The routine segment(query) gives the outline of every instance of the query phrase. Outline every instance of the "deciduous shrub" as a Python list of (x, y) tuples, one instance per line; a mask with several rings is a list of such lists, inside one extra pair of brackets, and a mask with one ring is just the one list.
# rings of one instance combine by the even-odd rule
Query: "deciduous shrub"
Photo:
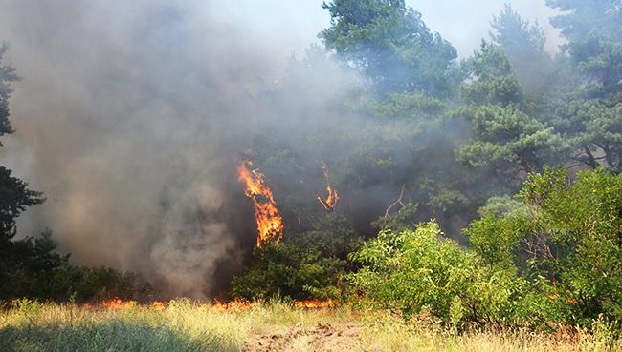
[(377, 238), (365, 243), (360, 250), (351, 254), (350, 259), (362, 265), (360, 271), (347, 275), (354, 293), (376, 304), (400, 311), (407, 317), (424, 311), (428, 311), (446, 323), (459, 324), (470, 322), (485, 322), (502, 321), (513, 314), (516, 299), (520, 294), (523, 285), (522, 280), (511, 272), (502, 270), (492, 271), (484, 265), (477, 253), (461, 247), (456, 243), (443, 237), (438, 225), (434, 221), (426, 224), (421, 224), (414, 229), (407, 229), (397, 232), (390, 230), (382, 230)]
[(537, 311), (548, 320), (587, 324), (601, 315), (613, 320), (622, 320), (622, 175), (613, 174), (601, 169), (578, 172), (575, 182), (570, 181), (564, 169), (546, 169), (543, 174), (531, 174), (516, 198), (515, 207), (501, 212), (487, 211), (481, 220), (473, 222), (466, 232), (475, 249), (489, 266), (517, 269), (534, 290), (531, 294), (538, 297), (537, 301), (546, 302), (546, 307)]
[(544, 327), (559, 323), (590, 327), (595, 321), (622, 322), (622, 176), (599, 170), (580, 171), (574, 182), (570, 182), (565, 170), (546, 169), (543, 174), (531, 174), (516, 198), (494, 198), (482, 210), (482, 219), (473, 222), (465, 231), (472, 247), (466, 248), (444, 238), (437, 224), (433, 222), (418, 225), (415, 229), (382, 230), (376, 238), (365, 243), (360, 249), (348, 257), (360, 266), (360, 271), (347, 275), (355, 294), (370, 302), (401, 311), (406, 317), (427, 310), (447, 324), (459, 324), (471, 322), (521, 326)]
[(281, 243), (277, 245), (273, 242), (268, 242), (261, 248), (255, 250), (255, 263), (248, 268), (243, 274), (234, 278), (232, 286), (232, 294), (235, 298), (251, 300), (266, 299), (276, 297), (290, 299), (337, 299), (341, 295), (338, 286), (338, 275), (344, 263), (336, 257), (325, 257), (317, 248), (307, 248), (289, 243)]

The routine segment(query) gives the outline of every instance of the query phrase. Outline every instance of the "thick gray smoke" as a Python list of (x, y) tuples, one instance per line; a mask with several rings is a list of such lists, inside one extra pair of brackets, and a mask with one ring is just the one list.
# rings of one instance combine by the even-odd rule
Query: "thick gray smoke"
[[(61, 250), (70, 252), (77, 264), (108, 265), (127, 270), (139, 271), (162, 288), (165, 294), (206, 297), (219, 288), (217, 275), (238, 264), (242, 247), (254, 242), (254, 224), (248, 218), (249, 205), (236, 178), (235, 167), (240, 155), (251, 143), (255, 130), (276, 118), (260, 98), (279, 78), (286, 60), (279, 42), (254, 34), (251, 29), (218, 20), (215, 7), (203, 1), (47, 1), (4, 0), (0, 12), (0, 37), (12, 43), (7, 57), (24, 79), (16, 87), (11, 103), (14, 126), (17, 130), (3, 150), (3, 162), (48, 198), (46, 204), (30, 211), (22, 222), (22, 233), (48, 226), (53, 229)], [(320, 90), (327, 95), (334, 84), (325, 77), (312, 83), (324, 85)]]

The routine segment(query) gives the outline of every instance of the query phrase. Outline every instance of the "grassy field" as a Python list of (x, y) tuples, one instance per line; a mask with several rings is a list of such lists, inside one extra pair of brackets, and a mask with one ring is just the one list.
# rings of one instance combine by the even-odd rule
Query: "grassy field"
[(16, 302), (0, 313), (0, 351), (278, 351), (532, 351), (607, 351), (622, 350), (622, 342), (610, 339), (611, 332), (604, 329), (594, 334), (572, 329), (561, 329), (551, 334), (538, 334), (525, 331), (475, 331), (457, 334), (436, 324), (432, 319), (423, 317), (409, 323), (382, 311), (357, 311), (347, 308), (301, 308), (291, 304), (275, 303), (245, 305), (241, 304), (221, 305), (193, 303), (187, 300), (173, 301), (166, 304), (142, 305), (134, 303), (121, 303), (110, 305), (43, 304), (26, 300)]

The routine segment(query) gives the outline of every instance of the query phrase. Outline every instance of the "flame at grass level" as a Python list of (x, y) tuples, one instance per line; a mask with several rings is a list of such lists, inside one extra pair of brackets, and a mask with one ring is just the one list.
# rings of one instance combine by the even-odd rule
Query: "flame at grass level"
[[(173, 301), (169, 302), (156, 301), (149, 303), (140, 303), (136, 301), (128, 300), (123, 300), (117, 297), (110, 300), (102, 301), (98, 303), (83, 303), (82, 307), (89, 310), (122, 310), (144, 308), (148, 308), (159, 311), (165, 311)], [(213, 309), (220, 312), (231, 312), (248, 310), (260, 307), (264, 303), (258, 302), (239, 301), (237, 300), (226, 302), (216, 300), (211, 302), (195, 302), (194, 304), (197, 306)], [(293, 302), (293, 307), (297, 309), (328, 309), (337, 307), (339, 303), (330, 299), (326, 300), (305, 300)]]
[(241, 163), (238, 167), (238, 172), (239, 180), (245, 184), (245, 194), (253, 200), (258, 233), (257, 240), (257, 246), (261, 247), (264, 243), (270, 239), (274, 239), (278, 243), (282, 237), (282, 231), (283, 229), (282, 220), (272, 193), (271, 189), (265, 184), (264, 177), (258, 170), (252, 168), (252, 162), (248, 161)]
[(117, 297), (111, 300), (101, 302), (101, 306), (110, 309), (126, 309), (136, 305), (136, 302), (130, 301), (124, 301)]
[[(115, 310), (124, 309), (128, 309), (140, 306), (145, 306), (145, 304), (141, 304), (135, 301), (129, 300), (123, 300), (119, 297), (115, 297), (114, 299), (102, 301), (98, 304), (90, 303), (86, 303), (82, 305), (84, 308), (93, 310), (102, 309)], [(167, 303), (160, 301), (155, 301), (150, 304), (151, 307), (156, 310), (162, 311), (166, 309)]]

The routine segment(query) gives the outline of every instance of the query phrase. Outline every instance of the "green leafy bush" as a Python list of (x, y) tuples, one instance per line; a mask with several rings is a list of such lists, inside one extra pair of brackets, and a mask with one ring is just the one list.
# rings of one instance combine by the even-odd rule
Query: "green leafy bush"
[(438, 225), (434, 222), (424, 224), (420, 224), (415, 230), (407, 229), (396, 232), (389, 230), (382, 230), (377, 238), (365, 243), (361, 249), (351, 254), (350, 259), (362, 266), (359, 271), (348, 275), (353, 292), (373, 303), (399, 311), (406, 317), (423, 312), (429, 312), (446, 323), (455, 325), (470, 322), (497, 322), (505, 320), (512, 315), (516, 305), (515, 301), (522, 289), (523, 283), (513, 272), (500, 270), (490, 271), (475, 252), (461, 247), (457, 243), (443, 238)]
[(295, 244), (267, 242), (262, 248), (255, 249), (255, 263), (248, 268), (243, 274), (234, 278), (232, 285), (232, 297), (239, 299), (254, 300), (271, 298), (275, 297), (300, 300), (305, 299), (318, 299), (322, 300), (339, 298), (341, 291), (338, 287), (340, 269), (343, 268), (343, 261), (335, 257), (324, 257), (317, 248), (306, 248)]
[(247, 268), (245, 272), (233, 279), (232, 288), (232, 294), (233, 298), (252, 300), (273, 298), (303, 300), (309, 299), (322, 300), (337, 300), (341, 298), (343, 290), (342, 274), (349, 269), (346, 260), (347, 253), (353, 251), (360, 243), (359, 237), (355, 236), (351, 223), (337, 210), (323, 215), (314, 223), (314, 228), (305, 232), (295, 233), (288, 233), (279, 244), (269, 242), (256, 249), (253, 255), (253, 260)]
[(0, 255), (0, 301), (9, 301), (13, 299), (24, 298), (36, 299), (46, 301), (90, 301), (111, 299), (115, 297), (126, 299), (141, 299), (154, 293), (149, 285), (140, 281), (133, 273), (127, 273), (108, 267), (88, 267), (75, 265), (70, 263), (68, 254), (62, 255), (55, 252), (56, 247), (51, 230), (47, 230), (37, 237), (28, 237), (22, 240), (1, 242)]
[(350, 259), (361, 266), (360, 271), (347, 275), (355, 294), (373, 303), (401, 311), (406, 317), (426, 310), (450, 325), (471, 322), (542, 327), (560, 323), (590, 327), (595, 321), (622, 322), (622, 176), (599, 169), (578, 172), (575, 182), (570, 182), (565, 170), (546, 169), (542, 174), (530, 174), (516, 198), (503, 197), (493, 198), (482, 210), (482, 219), (473, 222), (465, 231), (473, 248), (465, 248), (445, 239), (436, 223), (421, 224), (414, 229), (384, 230), (375, 238), (350, 255)]
[(528, 283), (532, 305), (540, 305), (539, 309), (529, 310), (544, 320), (588, 325), (600, 316), (613, 320), (622, 321), (622, 175), (616, 175), (600, 169), (582, 171), (578, 173), (574, 182), (570, 182), (566, 171), (562, 169), (546, 169), (543, 174), (530, 174), (518, 196), (514, 207), (501, 212), (492, 212), (490, 207), (481, 220), (473, 222), (466, 231), (474, 248), (489, 266), (500, 268), (515, 268)]

